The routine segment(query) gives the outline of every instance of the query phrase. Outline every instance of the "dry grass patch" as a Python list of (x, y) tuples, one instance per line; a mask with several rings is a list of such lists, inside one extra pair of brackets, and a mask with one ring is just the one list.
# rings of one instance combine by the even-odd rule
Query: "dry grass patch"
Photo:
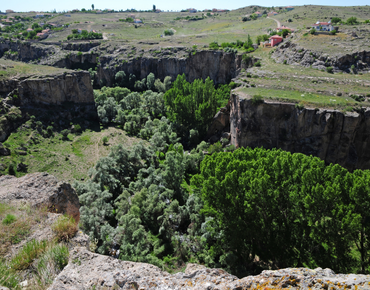
[(57, 240), (59, 241), (63, 241), (68, 242), (76, 233), (78, 229), (78, 227), (75, 219), (71, 216), (64, 215), (59, 217), (57, 221), (53, 224), (52, 228), (56, 235)]

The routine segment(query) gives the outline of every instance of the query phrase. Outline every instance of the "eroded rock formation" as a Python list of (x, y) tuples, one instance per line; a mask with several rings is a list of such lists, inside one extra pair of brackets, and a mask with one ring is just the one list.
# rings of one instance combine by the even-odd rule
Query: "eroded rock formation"
[(343, 113), (335, 110), (315, 109), (311, 108), (299, 109), (292, 103), (284, 103), (268, 101), (258, 104), (253, 104), (250, 97), (232, 94), (230, 101), (230, 123), (231, 143), (237, 147), (249, 147), (279, 148), (292, 152), (298, 152), (319, 157), (326, 162), (340, 165), (350, 170), (357, 169), (370, 169), (370, 107), (360, 112)]
[(77, 222), (80, 217), (79, 210), (80, 206), (78, 197), (75, 191), (70, 184), (64, 182), (60, 182), (53, 176), (46, 173), (32, 173), (19, 178), (7, 175), (0, 177), (0, 202), (13, 204), (19, 202), (28, 203), (32, 206), (39, 207), (47, 207), (49, 212), (67, 214), (73, 216)]

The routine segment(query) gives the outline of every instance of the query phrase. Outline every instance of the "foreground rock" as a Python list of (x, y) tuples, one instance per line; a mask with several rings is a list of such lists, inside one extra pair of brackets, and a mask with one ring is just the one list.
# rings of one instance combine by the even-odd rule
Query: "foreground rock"
[(53, 176), (46, 173), (32, 173), (19, 178), (7, 175), (0, 177), (0, 202), (5, 203), (28, 203), (32, 206), (39, 207), (47, 207), (49, 212), (60, 213), (64, 213), (73, 216), (77, 222), (80, 216), (79, 211), (80, 206), (77, 194), (70, 184), (64, 182), (60, 182)]
[(91, 289), (221, 289), (254, 289), (264, 287), (279, 289), (283, 288), (324, 289), (370, 289), (370, 275), (346, 275), (340, 274), (336, 275), (332, 270), (318, 268), (314, 270), (303, 268), (291, 268), (274, 271), (263, 271), (260, 275), (247, 277), (240, 279), (220, 269), (211, 269), (195, 264), (188, 264), (185, 273), (169, 274), (150, 264), (122, 261), (109, 257), (89, 252), (86, 248), (78, 247), (72, 250), (69, 263), (54, 281), (48, 290)]

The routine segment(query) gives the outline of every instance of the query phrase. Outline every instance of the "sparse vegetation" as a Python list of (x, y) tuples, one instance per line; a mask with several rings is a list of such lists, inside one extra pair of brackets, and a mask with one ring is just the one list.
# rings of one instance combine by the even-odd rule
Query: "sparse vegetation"
[(68, 241), (74, 236), (78, 229), (77, 224), (74, 218), (70, 216), (64, 215), (65, 216), (60, 216), (57, 221), (53, 224), (52, 228), (56, 235), (57, 240), (60, 241)]

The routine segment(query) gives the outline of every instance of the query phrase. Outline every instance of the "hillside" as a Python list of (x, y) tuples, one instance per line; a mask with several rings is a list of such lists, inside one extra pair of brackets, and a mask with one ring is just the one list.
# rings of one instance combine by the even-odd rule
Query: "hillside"
[[(32, 12), (1, 14), (0, 49), (0, 239), (0, 284), (13, 289), (27, 288), (46, 289), (164, 289), (214, 289), (281, 288), (310, 289), (368, 289), (370, 284), (370, 215), (368, 210), (370, 203), (370, 77), (370, 7), (298, 6), (291, 10), (281, 7), (263, 7), (254, 5), (230, 11), (199, 12), (83, 11), (51, 13), (37, 19)], [(335, 21), (335, 32), (312, 30), (311, 25), (318, 21)], [(282, 42), (271, 48), (268, 39), (273, 35)], [(281, 24), (295, 30), (274, 31)]]

